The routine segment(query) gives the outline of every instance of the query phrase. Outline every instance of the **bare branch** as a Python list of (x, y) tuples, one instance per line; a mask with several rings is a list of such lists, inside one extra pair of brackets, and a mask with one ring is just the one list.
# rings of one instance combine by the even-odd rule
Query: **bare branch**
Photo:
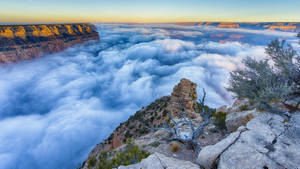
[[(171, 138), (166, 139), (168, 142), (173, 141), (178, 141), (187, 144), (191, 145), (193, 148), (195, 153), (197, 154), (200, 152), (201, 148), (200, 144), (197, 141), (198, 138), (203, 132), (204, 127), (208, 125), (210, 122), (210, 118), (213, 112), (213, 110), (208, 108), (208, 112), (205, 112), (205, 103), (206, 92), (204, 88), (203, 89), (203, 95), (202, 99), (199, 104), (201, 105), (201, 109), (199, 113), (201, 113), (204, 119), (204, 122), (195, 129), (195, 127), (191, 120), (186, 116), (188, 112), (185, 108), (184, 104), (184, 100), (182, 100), (183, 115), (181, 119), (178, 120), (180, 121), (175, 121), (172, 116), (172, 114), (169, 114), (170, 121), (174, 124), (174, 127), (170, 127), (169, 125), (165, 123), (164, 127), (158, 128), (149, 128), (147, 129), (156, 130), (164, 130), (171, 134)], [(185, 137), (181, 135), (180, 134), (180, 125), (182, 124), (186, 124), (190, 127), (191, 131), (191, 137)]]

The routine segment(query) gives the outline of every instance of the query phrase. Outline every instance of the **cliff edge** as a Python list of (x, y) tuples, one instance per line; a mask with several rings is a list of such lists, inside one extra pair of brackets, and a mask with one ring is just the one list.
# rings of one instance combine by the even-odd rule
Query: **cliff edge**
[[(207, 126), (203, 125), (206, 121), (205, 115), (199, 111), (199, 104), (201, 109), (210, 109), (206, 106), (202, 107), (202, 104), (197, 102), (197, 85), (187, 79), (181, 79), (180, 83), (174, 87), (171, 95), (162, 97), (139, 111), (125, 122), (120, 124), (111, 135), (110, 137), (94, 147), (90, 153), (88, 159), (82, 164), (81, 169), (110, 169), (114, 168), (123, 169), (213, 169), (238, 169), (242, 168), (249, 169), (284, 169), (286, 168), (297, 169), (300, 164), (300, 149), (299, 145), (300, 141), (300, 109), (291, 114), (290, 118), (286, 119), (284, 116), (264, 111), (260, 111), (251, 105), (247, 99), (236, 100), (234, 104), (230, 107), (223, 106), (215, 110), (210, 118), (211, 122)], [(169, 140), (174, 134), (169, 131), (175, 131), (176, 136), (188, 139), (190, 134), (195, 131), (190, 126), (203, 126), (201, 134), (195, 141), (201, 147), (199, 152), (195, 151), (191, 145), (186, 142), (175, 140)], [(182, 118), (183, 108), (189, 113)], [(153, 128), (150, 130), (143, 130), (146, 128)], [(167, 123), (163, 128), (162, 123)], [(173, 130), (168, 130), (170, 126)], [(171, 115), (175, 118), (170, 119)], [(184, 102), (184, 105), (179, 105)]]
[(99, 36), (95, 26), (91, 24), (83, 24), (50, 24), (28, 25), (0, 25), (0, 63), (5, 63), (16, 62), (22, 60), (28, 60), (47, 54), (55, 53), (63, 50), (74, 45), (90, 40), (99, 40)]

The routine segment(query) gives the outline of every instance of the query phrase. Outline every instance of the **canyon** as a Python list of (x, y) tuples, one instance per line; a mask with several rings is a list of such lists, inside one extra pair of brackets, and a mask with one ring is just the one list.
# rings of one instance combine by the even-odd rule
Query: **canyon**
[(99, 36), (95, 26), (91, 24), (85, 23), (79, 24), (48, 24), (26, 25), (0, 25), (0, 63), (7, 63), (16, 62), (22, 60), (28, 60), (48, 54), (59, 52), (69, 47), (91, 40), (99, 40)]

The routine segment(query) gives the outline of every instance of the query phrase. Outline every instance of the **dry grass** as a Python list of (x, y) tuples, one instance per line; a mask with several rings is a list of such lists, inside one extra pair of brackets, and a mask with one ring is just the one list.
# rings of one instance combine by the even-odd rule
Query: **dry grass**
[(171, 152), (173, 153), (177, 152), (181, 150), (181, 148), (179, 144), (175, 142), (171, 142), (170, 144), (169, 142), (170, 149), (171, 147)]

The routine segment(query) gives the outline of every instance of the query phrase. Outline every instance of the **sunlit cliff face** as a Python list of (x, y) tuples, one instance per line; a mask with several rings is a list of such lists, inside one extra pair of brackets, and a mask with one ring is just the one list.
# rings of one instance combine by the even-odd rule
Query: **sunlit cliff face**
[[(138, 110), (160, 97), (171, 93), (173, 87), (183, 76), (198, 84), (199, 99), (201, 95), (203, 87), (207, 92), (207, 102), (210, 106), (215, 107), (232, 103), (232, 97), (224, 88), (227, 84), (230, 72), (242, 66), (241, 60), (248, 56), (262, 59), (266, 57), (264, 50), (265, 46), (272, 40), (276, 38), (286, 39), (297, 47), (296, 33), (268, 32), (261, 30), (205, 28), (197, 26), (184, 26), (163, 24), (159, 25), (119, 24), (98, 24), (97, 29), (101, 37), (101, 41), (92, 41), (75, 46), (62, 52), (32, 60), (19, 62), (7, 65), (0, 64), (0, 169), (69, 169), (78, 167), (86, 158), (91, 148), (108, 136), (120, 122), (124, 121)], [(55, 33), (55, 29), (49, 29)]]
[(95, 31), (95, 27), (90, 24), (56, 24), (54, 25), (41, 24), (37, 25), (12, 25), (10, 26), (0, 25), (0, 63), (8, 63), (15, 62), (23, 60), (28, 60), (39, 57), (45, 55), (58, 52), (63, 50), (76, 44), (82, 43), (86, 41), (93, 40), (99, 40), (98, 32)]
[(17, 37), (25, 39), (28, 34), (32, 36), (45, 37), (60, 35), (63, 33), (71, 34), (80, 33), (84, 34), (89, 32), (93, 32), (91, 28), (84, 24), (78, 24), (70, 25), (72, 24), (56, 25), (46, 25), (40, 24), (42, 25), (38, 25), (22, 26), (23, 25), (17, 26), (1, 26), (0, 29), (0, 37), (12, 38), (16, 38)]

